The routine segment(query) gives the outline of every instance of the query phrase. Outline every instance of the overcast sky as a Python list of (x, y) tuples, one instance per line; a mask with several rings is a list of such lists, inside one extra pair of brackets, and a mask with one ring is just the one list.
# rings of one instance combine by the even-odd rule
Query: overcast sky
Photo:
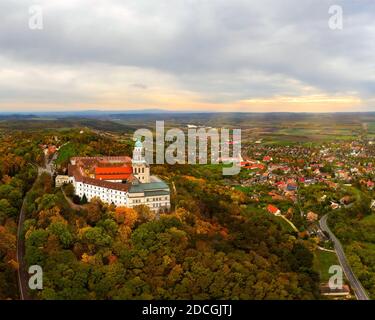
[[(236, 111), (375, 111), (375, 0), (369, 0), (136, 0), (0, 0), (0, 111), (31, 110), (48, 110), (55, 111), (93, 109), (113, 110), (146, 109)], [(328, 12), (331, 5), (340, 5), (343, 10), (343, 29), (331, 29), (328, 22), (332, 15)], [(29, 23), (35, 23), (35, 11), (29, 12), (31, 5), (39, 5), (42, 10), (43, 29), (30, 29)]]

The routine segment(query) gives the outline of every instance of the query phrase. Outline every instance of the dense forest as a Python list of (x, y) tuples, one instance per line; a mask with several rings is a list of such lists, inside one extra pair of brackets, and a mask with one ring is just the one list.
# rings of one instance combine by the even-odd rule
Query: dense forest
[(73, 205), (69, 198), (72, 194), (70, 186), (63, 191), (54, 187), (52, 177), (45, 173), (36, 178), (36, 168), (29, 163), (43, 163), (43, 156), (39, 145), (57, 140), (62, 147), (57, 158), (58, 170), (62, 173), (69, 157), (76, 155), (115, 154), (131, 154), (129, 141), (110, 142), (108, 137), (99, 135), (91, 131), (74, 129), (52, 133), (48, 132), (3, 136), (1, 159), (0, 255), (1, 259), (0, 298), (18, 299), (16, 276), (15, 248), (18, 213), (25, 195), (25, 208), (27, 219), (23, 227), (26, 249), (26, 265), (41, 265), (44, 273), (44, 290), (30, 292), (34, 299), (312, 299), (319, 298), (319, 276), (313, 269), (312, 244), (293, 232), (287, 231), (278, 223), (276, 218), (262, 210), (248, 211), (246, 207), (247, 199), (246, 194), (227, 185), (217, 176), (210, 176), (203, 166), (177, 166), (172, 170), (166, 166), (155, 166), (153, 173), (159, 175), (173, 186), (171, 213), (156, 216), (146, 207), (141, 206), (131, 209), (105, 205), (98, 199), (83, 205)]
[(16, 273), (18, 266), (16, 256), (16, 245), (17, 223), (19, 212), (21, 208), (24, 196), (33, 183), (36, 177), (36, 171), (35, 164), (43, 161), (43, 155), (38, 145), (39, 135), (15, 133), (11, 134), (4, 134), (0, 133), (0, 231), (0, 299), (18, 299), (18, 291), (16, 279)]
[(48, 176), (42, 176), (32, 193), (29, 219), (25, 222), (26, 252), (26, 263), (42, 265), (44, 272), (44, 290), (37, 294), (37, 298), (50, 299), (272, 299), (310, 299), (318, 297), (317, 276), (312, 270), (313, 257), (303, 241), (282, 231), (270, 216), (256, 214), (246, 219), (242, 217), (240, 207), (241, 197), (235, 192), (187, 177), (176, 179), (176, 186), (179, 196), (175, 201), (176, 211), (157, 217), (146, 207), (139, 206), (135, 209), (115, 208), (104, 204), (97, 200), (83, 206), (80, 210), (72, 209), (60, 190), (53, 189)]

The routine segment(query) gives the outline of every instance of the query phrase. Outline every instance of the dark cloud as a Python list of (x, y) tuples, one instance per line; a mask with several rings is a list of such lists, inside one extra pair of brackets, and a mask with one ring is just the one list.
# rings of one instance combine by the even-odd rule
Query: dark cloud
[[(330, 95), (345, 95), (353, 92), (364, 98), (372, 98), (375, 81), (375, 42), (375, 2), (371, 0), (354, 1), (278, 0), (247, 1), (243, 0), (176, 0), (131, 0), (91, 0), (39, 1), (44, 13), (44, 30), (32, 30), (28, 29), (29, 7), (34, 1), (24, 1), (3, 0), (0, 4), (0, 55), (4, 61), (11, 60), (13, 68), (17, 68), (17, 63), (45, 70), (56, 67), (56, 71), (87, 68), (93, 72), (98, 65), (106, 65), (110, 69), (133, 67), (171, 76), (180, 89), (196, 93), (205, 101), (228, 102), (257, 97), (270, 97), (280, 95), (297, 96), (313, 90)], [(344, 10), (344, 30), (330, 30), (328, 26), (328, 7), (333, 4), (341, 5)], [(37, 97), (38, 88), (28, 95), (27, 85), (31, 82), (25, 80), (19, 92), (25, 99)], [(145, 89), (149, 86), (129, 80), (128, 88)], [(80, 99), (76, 83), (69, 82), (72, 86), (71, 99)], [(58, 88), (47, 88), (48, 97), (59, 99)], [(6, 82), (0, 72), (0, 84)], [(69, 88), (64, 88), (63, 92), (69, 95)], [(103, 72), (103, 68), (98, 68), (97, 73)], [(18, 92), (14, 88), (8, 92)]]

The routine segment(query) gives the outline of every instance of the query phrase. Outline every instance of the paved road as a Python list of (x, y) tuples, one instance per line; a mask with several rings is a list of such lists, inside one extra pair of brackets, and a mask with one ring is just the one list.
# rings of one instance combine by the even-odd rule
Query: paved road
[[(24, 238), (22, 235), (25, 218), (26, 195), (25, 195), (20, 212), (18, 223), (17, 238), (17, 246), (16, 250), (17, 260), (19, 266), (18, 271), (18, 283), (20, 294), (20, 300), (31, 300), (31, 296), (29, 295), (28, 288), (28, 283), (29, 275), (26, 268), (24, 260), (25, 251), (25, 247)], [(50, 162), (46, 162), (45, 168), (33, 164), (38, 170), (38, 177), (33, 184), (35, 184), (41, 174), (45, 172), (53, 176), (54, 171), (53, 167), (52, 162), (55, 158), (55, 156)]]
[(28, 293), (28, 275), (23, 259), (25, 252), (25, 247), (24, 240), (22, 236), (23, 225), (25, 218), (25, 213), (26, 197), (25, 197), (21, 208), (19, 217), (17, 235), (17, 260), (19, 265), (18, 272), (18, 281), (20, 296), (20, 300), (29, 300), (31, 299)]
[(342, 246), (340, 242), (337, 238), (331, 231), (328, 226), (327, 223), (328, 214), (324, 215), (319, 222), (322, 230), (328, 233), (330, 237), (334, 244), (335, 250), (338, 257), (339, 261), (348, 280), (358, 300), (370, 300), (365, 290), (355, 275), (350, 266), (347, 260)]
[[(26, 196), (25, 194), (19, 216), (18, 224), (17, 237), (17, 246), (16, 250), (18, 265), (19, 263), (18, 276), (18, 283), (20, 295), (20, 300), (31, 300), (28, 290), (28, 283), (29, 275), (24, 261), (25, 249), (24, 237), (22, 236), (25, 217)], [(35, 184), (39, 176), (44, 172), (48, 172), (48, 170), (44, 168), (38, 166), (34, 164), (32, 165), (37, 167), (38, 171), (38, 176), (34, 183)]]

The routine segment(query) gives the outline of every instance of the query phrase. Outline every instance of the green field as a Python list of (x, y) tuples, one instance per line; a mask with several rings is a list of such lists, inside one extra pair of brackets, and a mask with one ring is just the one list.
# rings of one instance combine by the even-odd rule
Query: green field
[(375, 122), (372, 122), (368, 123), (368, 131), (369, 133), (373, 133), (374, 135), (375, 131)]
[(77, 150), (75, 145), (71, 143), (69, 143), (65, 145), (59, 150), (58, 156), (56, 162), (56, 164), (61, 164), (67, 161), (69, 161), (70, 158), (77, 155)]
[(329, 278), (333, 275), (329, 273), (329, 268), (333, 265), (339, 265), (339, 263), (336, 254), (332, 252), (329, 252), (317, 249), (315, 253), (314, 262), (314, 266), (315, 270), (319, 273), (321, 282), (328, 282)]

